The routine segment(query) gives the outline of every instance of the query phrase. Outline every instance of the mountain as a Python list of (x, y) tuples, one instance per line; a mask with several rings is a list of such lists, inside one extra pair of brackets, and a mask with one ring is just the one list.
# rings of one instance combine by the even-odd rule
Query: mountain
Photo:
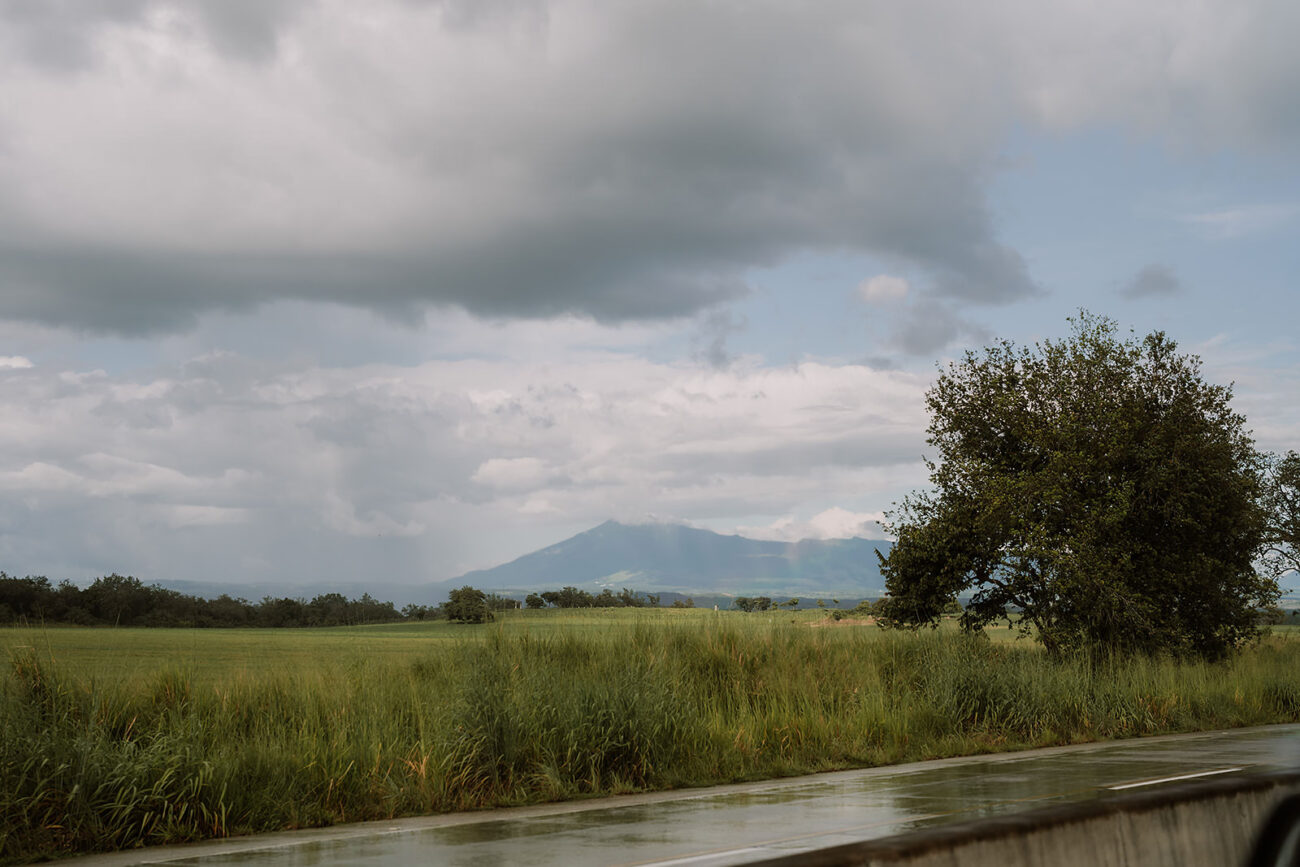
[(792, 543), (748, 539), (675, 524), (628, 525), (611, 521), (495, 568), (469, 572), (445, 584), (453, 586), (469, 585), (489, 591), (539, 591), (572, 586), (588, 590), (631, 588), (639, 591), (813, 597), (875, 597), (884, 593), (876, 552), (889, 553), (890, 541), (860, 539), (808, 540)]

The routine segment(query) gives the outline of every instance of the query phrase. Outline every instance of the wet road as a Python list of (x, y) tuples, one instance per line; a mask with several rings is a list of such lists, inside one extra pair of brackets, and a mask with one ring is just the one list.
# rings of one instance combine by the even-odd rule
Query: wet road
[(288, 833), (76, 859), (78, 864), (99, 867), (149, 863), (294, 867), (353, 864), (556, 865), (729, 865), (885, 836), (932, 825), (998, 815), (1052, 803), (1086, 799), (1204, 776), (1300, 766), (1300, 724), (1137, 740), (931, 762), (695, 790), (467, 814), (456, 814)]

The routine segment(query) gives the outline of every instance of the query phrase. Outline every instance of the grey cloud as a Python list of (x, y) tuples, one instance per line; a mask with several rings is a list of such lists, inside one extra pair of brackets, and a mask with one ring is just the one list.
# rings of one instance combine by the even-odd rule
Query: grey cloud
[(642, 250), (586, 249), (592, 239), (576, 234), (548, 250), (526, 241), (508, 255), (493, 256), (487, 249), (448, 250), (444, 257), (411, 252), (391, 254), (189, 254), (67, 249), (37, 253), (0, 246), (0, 316), (132, 336), (192, 328), (198, 314), (207, 310), (244, 311), (277, 298), (333, 302), (374, 309), (397, 321), (417, 322), (428, 304), (454, 305), (485, 316), (551, 317), (573, 312), (607, 322), (677, 317), (744, 294), (748, 289), (735, 277), (676, 273), (653, 264), (651, 250)]
[(200, 36), (207, 39), (222, 55), (253, 60), (268, 60), (275, 54), (277, 35), (292, 19), (297, 10), (313, 0), (200, 0), (184, 3), (173, 0), (96, 0), (92, 4), (73, 0), (0, 0), (0, 28), (30, 63), (51, 71), (83, 71), (94, 67), (98, 60), (93, 44), (107, 26), (142, 25), (150, 14), (166, 11), (183, 17), (192, 16)]
[(670, 468), (677, 474), (673, 484), (678, 487), (694, 485), (711, 474), (743, 474), (764, 477), (805, 475), (820, 470), (848, 470), (866, 467), (879, 467), (916, 462), (922, 450), (916, 431), (893, 426), (884, 420), (876, 420), (880, 427), (867, 438), (846, 435), (823, 442), (804, 442), (778, 445), (753, 451), (720, 453), (716, 450), (697, 452), (677, 452), (659, 459), (658, 464)]
[(1165, 265), (1152, 263), (1144, 266), (1137, 273), (1121, 290), (1120, 294), (1127, 298), (1133, 299), (1174, 296), (1181, 293), (1184, 288), (1173, 269)]
[(210, 0), (197, 6), (198, 12), (204, 25), (203, 29), (217, 50), (226, 55), (241, 57), (251, 61), (263, 61), (271, 59), (276, 54), (278, 34), (291, 22), (305, 0)]
[(893, 345), (908, 355), (930, 355), (960, 340), (986, 340), (990, 336), (987, 330), (957, 314), (950, 305), (931, 299), (921, 299), (907, 308), (894, 325)]
[(706, 314), (699, 323), (699, 331), (695, 340), (699, 346), (695, 353), (696, 357), (716, 369), (726, 368), (734, 359), (727, 349), (727, 338), (732, 334), (743, 332), (748, 325), (743, 317), (737, 318), (729, 310), (713, 310)]
[(521, 19), (534, 26), (541, 26), (545, 23), (548, 4), (545, 0), (406, 0), (413, 6), (429, 6), (441, 10), (444, 22), (450, 27), (459, 29), (480, 27), (511, 19)]
[[(239, 310), (277, 299), (331, 300), (410, 319), (430, 305), (452, 305), (485, 316), (546, 317), (569, 313), (616, 321), (687, 316), (746, 293), (745, 273), (804, 252), (864, 251), (913, 264), (939, 295), (976, 303), (1006, 303), (1038, 292), (1020, 256), (998, 240), (982, 189), (1005, 105), (996, 92), (944, 69), (938, 42), (900, 53), (892, 38), (924, 24), (893, 12), (878, 22), (830, 2), (821, 12), (663, 4), (643, 6), (505, 3), (469, 16), (459, 3), (378, 5), (393, 29), (368, 43), (346, 31), (331, 4), (213, 4), (195, 7), (219, 58), (261, 56), (288, 33), (299, 57), (291, 79), (230, 75), (210, 117), (198, 111), (179, 129), (149, 102), (124, 115), (132, 150), (116, 154), (114, 132), (93, 131), (82, 153), (103, 160), (103, 171), (137, 178), (114, 192), (70, 191), (62, 199), (102, 196), (87, 212), (114, 215), (71, 231), (59, 212), (6, 214), (14, 240), (0, 251), (0, 316), (126, 334), (185, 330), (206, 310)], [(64, 183), (47, 163), (22, 175), (47, 193)], [(202, 157), (169, 142), (197, 139), (218, 145)], [(20, 121), (17, 138), (40, 146), (40, 137)], [(268, 197), (269, 212), (250, 207), (248, 191)], [(11, 166), (41, 162), (33, 152), (13, 155)], [(348, 66), (339, 67), (336, 42), (348, 44)], [(231, 98), (246, 116), (223, 117)], [(522, 18), (537, 24), (518, 33), (510, 27)]]
[(0, 36), (30, 63), (51, 71), (68, 71), (82, 69), (92, 65), (95, 59), (92, 43), (95, 35), (103, 25), (136, 21), (151, 4), (149, 0), (104, 0), (90, 4), (74, 0), (0, 0)]
[[(1107, 27), (1086, 27), (1089, 10), (1026, 13), (1020, 4), (959, 4), (942, 0), (866, 5), (827, 0), (813, 6), (658, 3), (376, 1), (366, 6), (374, 28), (353, 27), (347, 2), (216, 0), (191, 5), (151, 0), (0, 0), (0, 38), (6, 46), (0, 98), (32, 109), (4, 118), (0, 196), (0, 317), (127, 334), (185, 330), (208, 310), (242, 310), (284, 299), (340, 302), (409, 321), (442, 304), (485, 316), (542, 318), (571, 313), (611, 322), (689, 316), (745, 294), (748, 273), (807, 253), (864, 254), (901, 266), (930, 297), (971, 305), (1010, 303), (1042, 293), (1020, 253), (1001, 240), (985, 194), (1005, 130), (1018, 121), (1074, 128), (1098, 121), (1140, 126), (1199, 142), (1214, 134), (1286, 151), (1300, 143), (1300, 103), (1291, 98), (1298, 60), (1288, 38), (1300, 16), (1293, 4), (1263, 0), (1229, 28), (1214, 27), (1215, 15), (1169, 18), (1170, 7), (1135, 4), (1108, 11)], [(213, 49), (203, 75), (177, 77), (112, 54), (132, 74), (100, 79), (95, 46), (149, 23), (160, 8), (182, 24), (151, 39), (192, 39)], [(907, 323), (902, 344), (922, 353), (961, 332), (950, 319)], [(114, 112), (78, 127), (74, 119), (108, 102)], [(979, 52), (952, 53), (953, 43), (982, 46)], [(1116, 40), (1131, 62), (1113, 64)], [(41, 73), (73, 67), (77, 76)]]

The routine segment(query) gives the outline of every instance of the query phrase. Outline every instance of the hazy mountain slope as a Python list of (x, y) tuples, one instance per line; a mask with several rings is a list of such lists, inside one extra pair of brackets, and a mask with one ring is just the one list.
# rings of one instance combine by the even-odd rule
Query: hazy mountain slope
[(625, 525), (610, 520), (586, 532), (494, 568), (469, 572), (447, 584), (468, 584), (485, 589), (520, 590), (558, 589), (563, 586), (629, 588), (653, 592), (663, 590), (736, 594), (874, 596), (883, 592), (875, 551), (889, 552), (888, 541), (853, 539), (787, 543), (755, 540), (674, 524)]

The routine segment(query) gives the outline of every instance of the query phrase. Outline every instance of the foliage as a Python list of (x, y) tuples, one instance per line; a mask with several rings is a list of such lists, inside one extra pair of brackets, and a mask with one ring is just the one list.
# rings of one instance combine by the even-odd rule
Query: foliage
[(865, 599), (850, 611), (853, 615), (861, 617), (872, 616), (870, 617), (880, 618), (884, 617), (885, 611), (888, 606), (884, 598), (875, 600)]
[(407, 606), (400, 614), (390, 602), (382, 602), (365, 593), (358, 599), (349, 599), (337, 593), (320, 594), (311, 600), (267, 597), (256, 603), (222, 594), (215, 599), (204, 599), (154, 585), (146, 585), (137, 578), (115, 574), (95, 579), (85, 590), (65, 580), (55, 587), (43, 576), (19, 578), (0, 572), (0, 613), (5, 620), (24, 619), (30, 621), (87, 625), (175, 627), (230, 627), (251, 626), (276, 627), (339, 626), (398, 621), (404, 618), (422, 619), (437, 616), (436, 610), (425, 606)]
[(517, 610), (521, 608), (521, 604), (519, 600), (499, 595), (495, 593), (488, 593), (486, 596), (486, 602), (489, 609), (495, 612), (502, 611)]
[(525, 602), (528, 608), (534, 610), (545, 608), (547, 604), (546, 600), (541, 596), (535, 593), (529, 593), (526, 597)]
[(449, 620), (455, 622), (481, 624), (494, 619), (493, 611), (489, 604), (488, 597), (483, 591), (467, 585), (450, 591), (448, 602), (443, 606)]
[(928, 442), (939, 451), (939, 463), (929, 463), (934, 491), (912, 494), (890, 517), (897, 544), (881, 562), (890, 595), (886, 613), (896, 624), (933, 624), (948, 600), (971, 587), (976, 591), (961, 620), (971, 630), (1004, 617), (1009, 606), (1022, 612), (1021, 624), (1055, 653), (1082, 646), (1096, 653), (1161, 652), (1216, 658), (1258, 634), (1254, 612), (1277, 599), (1277, 582), (1256, 575), (1252, 560), (1261, 540), (1260, 457), (1230, 402), (1231, 388), (1203, 382), (1197, 357), (1180, 354), (1163, 332), (1120, 341), (1113, 321), (1082, 313), (1070, 338), (1019, 349), (1006, 340), (949, 366), (926, 395), (931, 419)]
[(733, 601), (734, 607), (742, 611), (748, 612), (757, 611), (764, 612), (773, 608), (773, 600), (769, 597), (765, 596), (753, 597), (737, 596)]
[(1290, 570), (1300, 571), (1300, 454), (1290, 450), (1284, 457), (1270, 459), (1265, 486), (1264, 499), (1265, 517), (1264, 564), (1271, 575), (1280, 576)]
[(402, 608), (401, 612), (403, 617), (407, 620), (423, 621), (427, 619), (432, 619), (436, 617), (441, 613), (437, 607), (410, 603)]
[(657, 607), (659, 603), (659, 596), (654, 594), (643, 595), (624, 587), (617, 595), (608, 588), (604, 588), (599, 594), (594, 595), (587, 591), (566, 585), (561, 591), (547, 591), (540, 594), (541, 600), (546, 604), (565, 609), (582, 608)]
[[(740, 614), (622, 609), (504, 615), (492, 630), (468, 630), (441, 623), (377, 626), (355, 631), (3, 630), (10, 661), (0, 678), (0, 862), (283, 829), (651, 789), (674, 788), (1059, 743), (1300, 720), (1300, 642), (1272, 638), (1222, 664), (1139, 659), (1053, 658), (1033, 647), (988, 641), (946, 628), (920, 635), (850, 627), (819, 629)], [(367, 635), (388, 635), (389, 651), (377, 654)], [(177, 657), (195, 659), (198, 670), (168, 668)]]

